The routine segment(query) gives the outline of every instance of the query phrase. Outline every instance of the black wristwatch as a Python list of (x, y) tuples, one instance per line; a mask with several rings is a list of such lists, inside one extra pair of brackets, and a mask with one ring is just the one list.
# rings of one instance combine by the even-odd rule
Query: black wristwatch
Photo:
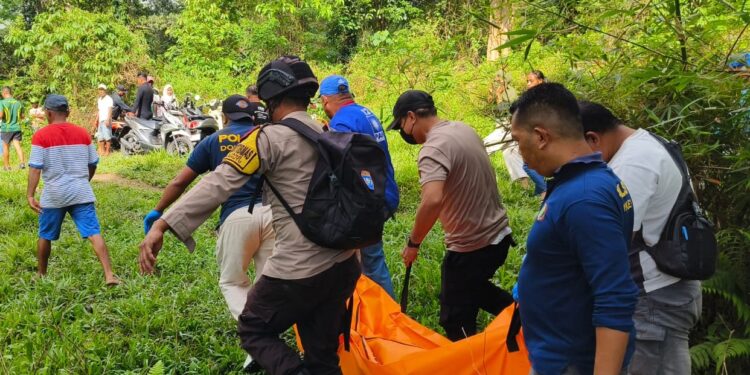
[(414, 243), (411, 239), (410, 235), (407, 237), (408, 241), (407, 246), (411, 248), (414, 248), (419, 249), (421, 245), (421, 243)]

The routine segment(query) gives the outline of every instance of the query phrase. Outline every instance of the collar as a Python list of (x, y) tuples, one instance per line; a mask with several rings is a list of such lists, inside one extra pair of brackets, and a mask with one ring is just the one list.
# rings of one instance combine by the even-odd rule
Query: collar
[(554, 173), (554, 177), (556, 177), (560, 174), (569, 170), (573, 169), (577, 169), (576, 167), (593, 164), (604, 164), (601, 152), (593, 152), (593, 153), (581, 156), (572, 160), (558, 168)]
[(347, 101), (343, 103), (342, 102), (341, 108), (351, 105), (355, 104), (355, 101), (353, 100), (349, 100)]
[(545, 202), (549, 199), (556, 187), (563, 181), (570, 177), (574, 176), (576, 172), (590, 168), (594, 166), (606, 165), (601, 156), (601, 152), (595, 152), (590, 154), (584, 155), (574, 159), (563, 165), (554, 172), (551, 180), (549, 180), (547, 187), (547, 192), (544, 201)]
[(243, 119), (241, 120), (230, 120), (227, 126), (227, 127), (238, 126), (253, 126), (254, 124), (252, 120), (250, 119)]

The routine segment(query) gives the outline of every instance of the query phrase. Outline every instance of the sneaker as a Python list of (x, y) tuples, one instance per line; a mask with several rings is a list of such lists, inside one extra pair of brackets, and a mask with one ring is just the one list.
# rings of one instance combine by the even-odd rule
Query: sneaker
[(248, 355), (242, 367), (244, 373), (253, 374), (259, 373), (264, 370), (263, 369), (258, 363), (258, 362), (253, 360), (253, 358), (249, 355)]
[(24, 163), (20, 163), (19, 168), (22, 170), (24, 170), (26, 167)]

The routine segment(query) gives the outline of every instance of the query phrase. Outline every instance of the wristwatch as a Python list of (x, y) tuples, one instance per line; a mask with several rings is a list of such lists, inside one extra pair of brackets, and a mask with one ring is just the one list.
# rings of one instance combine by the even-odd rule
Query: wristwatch
[(414, 243), (411, 239), (410, 235), (407, 237), (408, 241), (407, 246), (410, 248), (414, 248), (419, 249), (421, 245), (421, 243)]

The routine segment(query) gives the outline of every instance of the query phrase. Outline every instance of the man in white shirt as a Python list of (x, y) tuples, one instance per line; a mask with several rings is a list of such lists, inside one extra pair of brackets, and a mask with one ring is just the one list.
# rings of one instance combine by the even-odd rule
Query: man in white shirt
[(97, 127), (98, 155), (109, 156), (112, 134), (112, 111), (114, 103), (111, 97), (107, 93), (105, 84), (99, 84), (98, 89), (97, 108), (98, 108), (96, 121)]
[(579, 104), (586, 138), (593, 150), (601, 152), (603, 158), (625, 184), (631, 196), (634, 208), (634, 237), (629, 254), (632, 275), (641, 292), (633, 319), (636, 330), (636, 348), (627, 374), (677, 375), (691, 373), (691, 361), (689, 353), (688, 334), (700, 317), (702, 305), (701, 282), (694, 280), (683, 280), (660, 271), (655, 262), (645, 249), (657, 244), (681, 189), (683, 178), (679, 168), (663, 145), (646, 130), (630, 128), (603, 106), (596, 103), (581, 101)]

